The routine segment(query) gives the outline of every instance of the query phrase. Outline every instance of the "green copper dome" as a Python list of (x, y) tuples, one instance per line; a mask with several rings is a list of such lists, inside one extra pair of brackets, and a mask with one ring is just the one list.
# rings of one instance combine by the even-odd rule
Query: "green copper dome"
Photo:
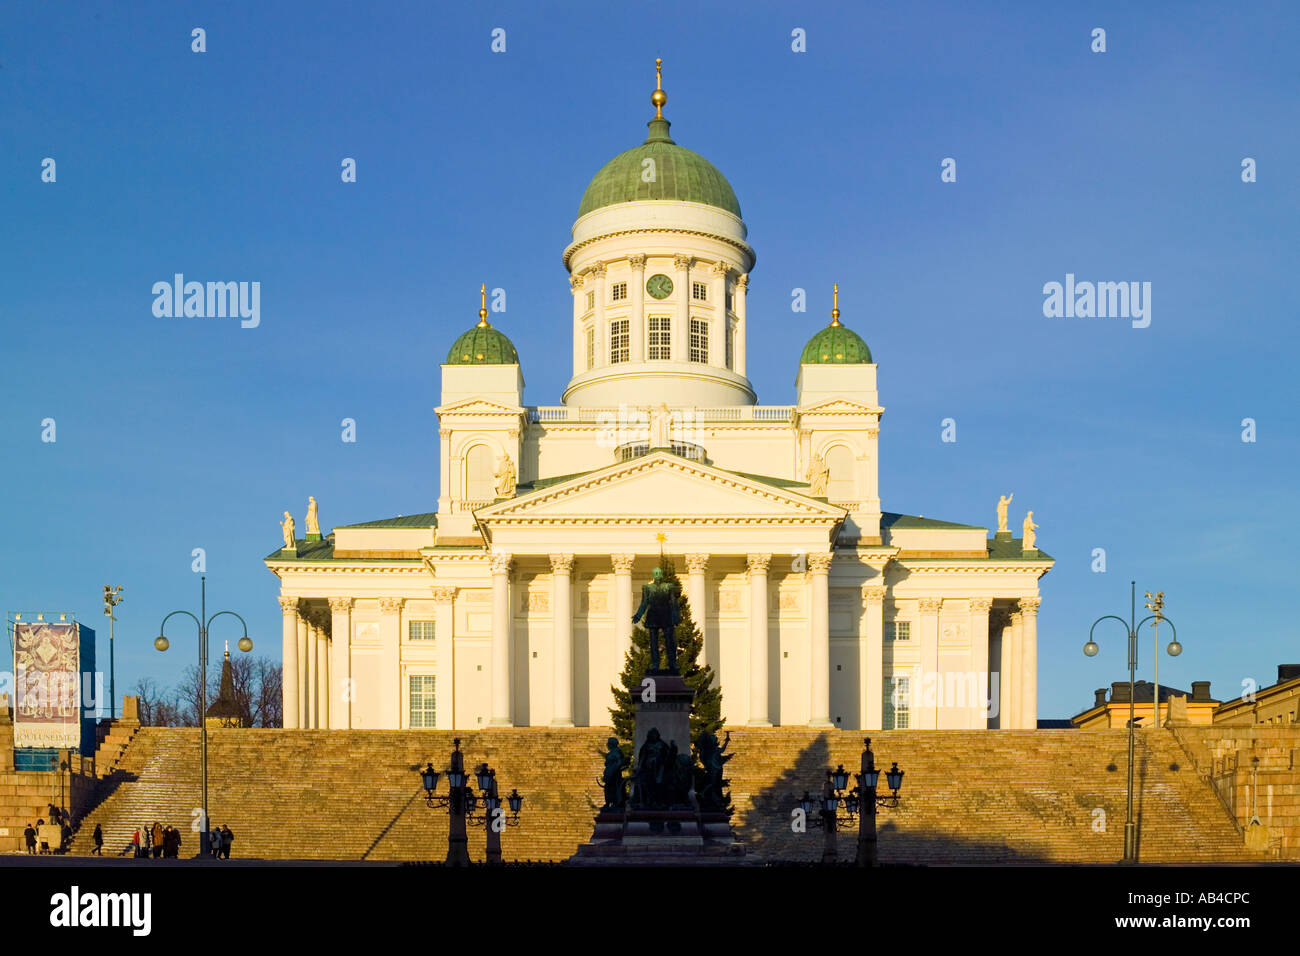
[(446, 364), (451, 365), (519, 364), (518, 352), (505, 334), (489, 325), (481, 325), (470, 329), (462, 334), (454, 343), (448, 353)]
[[(647, 200), (677, 200), (711, 205), (741, 217), (739, 203), (730, 184), (715, 166), (699, 154), (679, 146), (668, 136), (668, 120), (656, 118), (649, 121), (649, 136), (644, 143), (613, 158), (594, 177), (584, 193), (578, 213), (579, 217), (600, 208), (620, 203)], [(654, 180), (647, 183), (643, 177), (648, 169), (654, 169)], [(648, 158), (654, 161), (653, 168), (645, 163)]]
[(801, 364), (871, 364), (873, 360), (868, 346), (860, 336), (845, 326), (838, 324), (832, 324), (816, 333), (809, 341), (802, 352)]

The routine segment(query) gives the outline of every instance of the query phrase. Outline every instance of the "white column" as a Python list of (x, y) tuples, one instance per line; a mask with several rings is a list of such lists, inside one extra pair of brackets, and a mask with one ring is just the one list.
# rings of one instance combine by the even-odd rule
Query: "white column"
[(829, 570), (833, 556), (829, 553), (813, 553), (808, 555), (808, 571), (811, 587), (810, 641), (811, 645), (810, 664), (811, 671), (810, 726), (819, 727), (834, 727), (830, 717), (830, 676), (828, 582)]
[(883, 603), (887, 593), (886, 588), (878, 584), (864, 584), (861, 588), (864, 609), (862, 629), (864, 637), (860, 667), (860, 674), (862, 702), (861, 709), (865, 730), (880, 730), (883, 726)]
[(712, 320), (710, 324), (708, 348), (708, 362), (712, 367), (725, 367), (726, 352), (725, 341), (727, 330), (726, 290), (729, 265), (725, 262), (716, 262), (712, 269), (712, 280), (710, 292), (712, 309)]
[(685, 362), (689, 360), (688, 343), (689, 316), (691, 303), (690, 276), (690, 268), (693, 262), (691, 256), (677, 255), (674, 259), (675, 274), (674, 281), (677, 307), (671, 330), (671, 360), (677, 362)]
[(330, 726), (330, 664), (329, 660), (330, 644), (328, 628), (328, 619), (323, 611), (318, 613), (316, 631), (316, 727), (327, 730)]
[(586, 362), (585, 334), (583, 317), (585, 313), (585, 293), (583, 289), (583, 278), (581, 274), (570, 275), (570, 282), (573, 299), (573, 374), (576, 376), (587, 369)]
[(490, 726), (512, 726), (511, 634), (510, 573), (512, 555), (503, 553), (495, 553), (491, 560), (492, 584), (491, 696)]
[(715, 674), (718, 668), (718, 662), (708, 658), (708, 644), (706, 631), (707, 611), (706, 573), (709, 555), (701, 553), (692, 553), (685, 556), (688, 573), (687, 586), (687, 596), (692, 618), (704, 638), (703, 664), (713, 667)]
[(742, 376), (746, 376), (746, 346), (747, 332), (746, 309), (746, 298), (748, 279), (748, 273), (737, 276), (735, 287), (735, 311), (737, 322), (734, 360), (736, 373)]
[(614, 605), (615, 659), (617, 673), (621, 673), (628, 653), (631, 647), (633, 603), (631, 573), (635, 558), (634, 554), (621, 553), (611, 555), (614, 572)]
[(350, 673), (350, 646), (351, 626), (350, 615), (354, 600), (350, 597), (335, 597), (328, 600), (331, 613), (331, 639), (332, 651), (330, 664), (331, 684), (330, 702), (331, 712), (330, 727), (334, 729), (351, 729), (351, 704), (354, 693)]
[(1028, 729), (1036, 729), (1037, 721), (1037, 619), (1041, 598), (1022, 598), (1019, 602), (1022, 620), (1021, 633), (1022, 661), (1021, 680), (1023, 689), (1021, 694), (1022, 706), (1022, 725)]
[(379, 710), (380, 729), (399, 729), (409, 724), (408, 715), (402, 714), (402, 703), (405, 697), (401, 667), (402, 613), (405, 598), (381, 598), (379, 602), (381, 651), (380, 662), (381, 683), (379, 689), (381, 700)]
[(573, 631), (571, 605), (571, 591), (574, 554), (553, 554), (549, 556), (552, 572), (552, 602), (553, 654), (554, 669), (553, 676), (553, 713), (551, 727), (574, 727)]
[(453, 648), (454, 638), (454, 600), (456, 591), (455, 587), (433, 587), (432, 591), (435, 609), (435, 725), (440, 728), (452, 728), (454, 724), (455, 689)]
[(1000, 669), (999, 680), (999, 729), (1010, 729), (1014, 727), (1014, 706), (1011, 689), (1018, 683), (1013, 670), (1013, 636), (1008, 613), (1005, 608), (999, 608), (992, 612), (993, 622), (992, 626), (999, 631), (999, 665)]
[(594, 310), (593, 319), (595, 335), (596, 366), (604, 366), (610, 363), (608, 322), (606, 316), (606, 268), (604, 262), (596, 262), (587, 277), (587, 283), (594, 283)]
[(912, 705), (917, 716), (916, 726), (921, 729), (938, 729), (940, 707), (942, 703), (943, 681), (938, 668), (938, 643), (939, 617), (942, 607), (942, 599), (931, 598), (918, 601), (920, 616), (920, 685), (912, 688)]
[(768, 570), (771, 554), (750, 554), (747, 558), (750, 593), (750, 713), (748, 725), (762, 727), (771, 726), (769, 702)]
[(299, 598), (290, 596), (280, 595), (279, 602), (282, 612), (282, 706), (283, 728), (288, 729), (297, 729), (300, 725), (300, 713), (298, 667), (298, 614)]
[(1011, 637), (1011, 666), (1009, 670), (1011, 703), (1011, 727), (1021, 730), (1024, 726), (1024, 688), (1023, 684), (1024, 664), (1024, 653), (1022, 628), (1023, 616), (1018, 610), (1010, 614), (1010, 626), (1008, 630)]
[(971, 646), (970, 666), (976, 677), (978, 694), (976, 699), (969, 706), (970, 717), (969, 726), (974, 729), (985, 729), (989, 726), (991, 694), (989, 678), (989, 617), (993, 600), (986, 598), (976, 598), (969, 601), (969, 626)]
[(305, 605), (300, 601), (297, 623), (298, 639), (297, 653), (298, 689), (297, 698), (298, 720), (297, 727), (302, 728), (311, 728), (310, 713), (310, 703), (311, 671), (309, 666), (311, 658), (309, 651), (311, 645), (309, 625)]
[(315, 610), (306, 612), (307, 626), (306, 665), (306, 720), (304, 727), (312, 729), (318, 728), (318, 687), (319, 683), (318, 630), (315, 620)]
[(629, 282), (629, 296), (631, 312), (629, 318), (629, 361), (635, 363), (646, 361), (645, 336), (645, 275), (646, 255), (637, 254), (629, 257), (629, 263), (631, 267), (631, 276)]

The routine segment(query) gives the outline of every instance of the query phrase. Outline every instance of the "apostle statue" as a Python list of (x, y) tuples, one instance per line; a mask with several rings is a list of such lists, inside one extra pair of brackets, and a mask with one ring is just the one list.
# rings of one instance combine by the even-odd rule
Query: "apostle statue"
[(1007, 532), (1008, 512), (1009, 505), (1015, 494), (1001, 496), (997, 506), (998, 532), (1003, 533)]
[(1036, 550), (1036, 531), (1039, 526), (1033, 522), (1033, 512), (1029, 510), (1023, 524), (1023, 542), (1022, 546), (1023, 550)]
[(516, 468), (508, 452), (500, 460), (497, 468), (494, 472), (494, 477), (496, 484), (496, 493), (498, 497), (513, 497), (515, 493), (517, 484), (517, 473)]
[(705, 731), (699, 737), (696, 747), (703, 770), (704, 781), (702, 786), (697, 788), (697, 795), (701, 809), (720, 811), (724, 808), (724, 765), (733, 755), (724, 753), (730, 741), (729, 730), (724, 741), (720, 746), (715, 734)]
[(306, 517), (306, 533), (309, 535), (320, 535), (320, 530), (318, 516), (318, 508), (316, 500), (313, 496), (309, 496), (309, 502)]
[(675, 674), (677, 670), (676, 657), (675, 627), (681, 619), (677, 601), (677, 588), (673, 583), (663, 581), (663, 570), (657, 566), (653, 569), (651, 582), (643, 586), (641, 603), (631, 621), (636, 625), (644, 615), (646, 628), (649, 633), (649, 648), (651, 655), (651, 672), (660, 672), (659, 634), (663, 635), (664, 648), (667, 659), (667, 671)]
[(294, 519), (288, 511), (285, 511), (282, 526), (282, 530), (285, 550), (293, 550), (296, 548), (295, 535), (295, 526)]
[(668, 448), (671, 444), (671, 413), (667, 403), (663, 403), (650, 411), (649, 444), (650, 448)]
[(810, 486), (810, 497), (822, 497), (826, 494), (830, 473), (824, 459), (821, 455), (814, 455), (811, 462), (808, 473), (808, 479)]
[(636, 781), (636, 807), (643, 809), (659, 809), (664, 807), (666, 802), (665, 784), (671, 760), (676, 759), (668, 744), (664, 742), (657, 728), (650, 728), (639, 752), (635, 777)]

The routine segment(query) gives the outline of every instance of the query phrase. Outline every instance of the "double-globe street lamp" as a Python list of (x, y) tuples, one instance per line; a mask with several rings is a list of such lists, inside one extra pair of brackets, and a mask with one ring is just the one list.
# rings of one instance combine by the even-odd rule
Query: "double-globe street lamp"
[[(1131, 600), (1130, 617), (1128, 621), (1116, 615), (1105, 615), (1094, 621), (1083, 651), (1086, 656), (1095, 657), (1100, 648), (1092, 637), (1097, 625), (1108, 619), (1116, 620), (1126, 628), (1128, 635), (1129, 690), (1128, 753), (1126, 812), (1124, 835), (1124, 863), (1132, 864), (1137, 862), (1137, 826), (1133, 815), (1134, 807), (1135, 693), (1135, 678), (1138, 656), (1138, 632), (1145, 623), (1153, 622), (1153, 628), (1162, 622), (1168, 624), (1174, 637), (1167, 647), (1167, 653), (1174, 658), (1182, 653), (1182, 646), (1178, 641), (1174, 624), (1163, 613), (1163, 592), (1161, 592), (1160, 609), (1135, 624), (1136, 610), (1135, 582), (1131, 582)], [(1158, 725), (1159, 701), (1153, 699), (1153, 711)]]
[[(817, 800), (806, 790), (799, 804), (805, 818), (813, 827), (821, 827), (825, 833), (822, 862), (828, 864), (836, 863), (836, 832), (840, 825), (852, 826), (853, 817), (858, 816), (859, 830), (855, 862), (858, 867), (873, 867), (877, 861), (877, 807), (894, 808), (899, 805), (899, 792), (904, 774), (895, 761), (885, 775), (891, 794), (878, 796), (880, 770), (876, 768), (870, 738), (864, 738), (864, 749), (861, 759), (861, 772), (853, 775), (857, 785), (847, 792), (849, 773), (841, 763), (834, 771), (827, 770), (821, 799)], [(842, 804), (849, 817), (842, 820), (838, 815), (838, 809)]]
[[(512, 815), (507, 818), (498, 793), (495, 770), (485, 762), (476, 767), (475, 775), (482, 797), (476, 797), (469, 782), (470, 778), (464, 767), (464, 757), (460, 750), (460, 738), (453, 738), (454, 747), (446, 773), (450, 793), (445, 797), (435, 794), (441, 774), (434, 768), (431, 761), (419, 772), (426, 795), (426, 805), (432, 808), (447, 808), (450, 816), (447, 854), (445, 864), (451, 866), (468, 866), (470, 862), (468, 853), (467, 824), (485, 825), (487, 864), (499, 866), (502, 862), (500, 835), (504, 826), (518, 826), (523, 797), (514, 788), (505, 799)], [(476, 813), (481, 801), (484, 812), (481, 816)]]
[(229, 610), (217, 612), (210, 617), (206, 616), (206, 580), (204, 575), (201, 579), (201, 608), (199, 617), (186, 610), (175, 610), (165, 616), (160, 627), (160, 632), (154, 643), (155, 648), (162, 653), (169, 649), (170, 641), (165, 635), (165, 624), (171, 617), (179, 614), (189, 616), (198, 625), (199, 649), (199, 668), (200, 672), (198, 717), (201, 743), (201, 791), (202, 807), (201, 836), (198, 857), (207, 856), (210, 847), (208, 793), (208, 764), (206, 722), (206, 697), (208, 642), (209, 629), (213, 620), (223, 615), (235, 616), (243, 627), (243, 635), (237, 643), (238, 648), (246, 653), (252, 650), (254, 644), (248, 636), (247, 624), (239, 614)]

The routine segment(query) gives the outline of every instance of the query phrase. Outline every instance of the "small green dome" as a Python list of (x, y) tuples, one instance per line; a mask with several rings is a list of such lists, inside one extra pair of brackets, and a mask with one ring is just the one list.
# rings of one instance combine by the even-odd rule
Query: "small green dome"
[[(613, 158), (594, 177), (584, 193), (578, 213), (580, 217), (594, 210), (619, 203), (647, 200), (675, 200), (701, 203), (723, 209), (740, 218), (741, 212), (737, 198), (730, 184), (715, 166), (699, 154), (677, 145), (668, 135), (669, 123), (666, 119), (653, 119), (648, 123), (650, 134), (644, 143)], [(654, 161), (654, 180), (648, 183), (643, 178), (648, 168), (646, 158)]]
[(858, 334), (841, 324), (832, 324), (816, 333), (809, 341), (802, 352), (801, 364), (871, 364), (873, 360), (868, 346)]
[(484, 324), (470, 329), (462, 334), (454, 343), (448, 353), (446, 364), (452, 365), (519, 364), (518, 354), (514, 346), (505, 334), (489, 325)]

